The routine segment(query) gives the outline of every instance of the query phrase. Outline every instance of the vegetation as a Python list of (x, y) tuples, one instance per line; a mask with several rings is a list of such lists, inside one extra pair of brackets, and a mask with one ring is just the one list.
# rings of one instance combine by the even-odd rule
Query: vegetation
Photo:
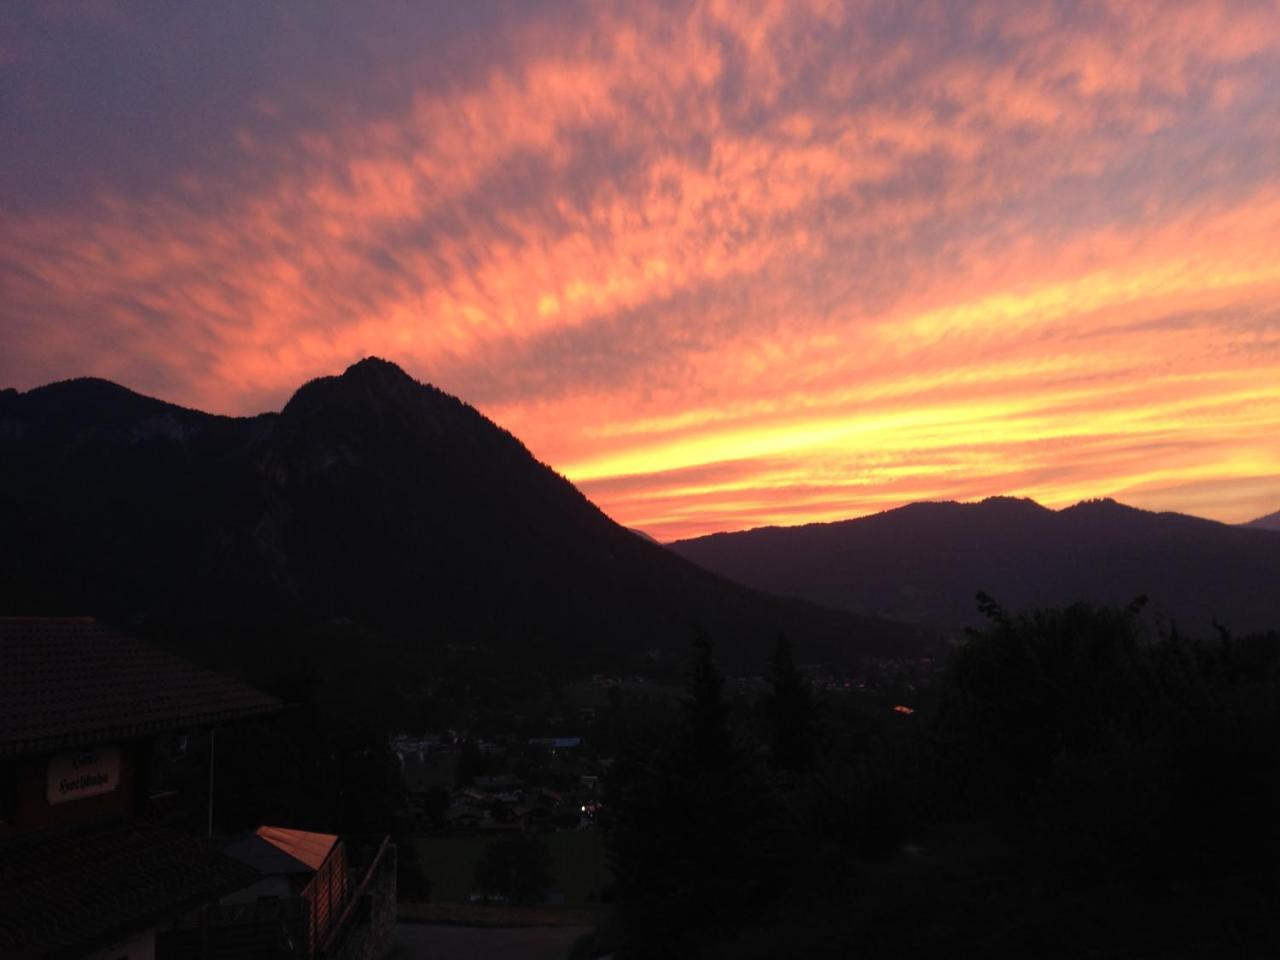
[(676, 720), (629, 741), (611, 783), (610, 845), (619, 896), (619, 928), (579, 947), (580, 956), (617, 948), (620, 956), (847, 956), (917, 957), (973, 953), (988, 956), (1181, 956), (1274, 955), (1280, 946), (1280, 917), (1275, 910), (1280, 854), (1280, 636), (1192, 638), (1150, 627), (1139, 603), (1120, 609), (1082, 605), (1013, 615), (983, 596), (986, 627), (973, 631), (911, 713), (811, 698), (781, 642), (772, 661), (772, 694), (756, 704), (726, 701), (706, 641), (696, 642), (685, 711)]
[[(430, 886), (432, 903), (465, 904), (477, 890), (477, 871), (496, 839), (483, 835), (436, 835), (417, 838), (407, 845), (413, 847)], [(541, 838), (551, 858), (549, 869), (551, 879), (546, 892), (563, 895), (565, 906), (578, 907), (588, 904), (594, 890), (609, 878), (601, 850), (601, 836), (596, 830), (548, 833)]]
[(476, 869), (475, 878), (477, 889), (487, 898), (499, 898), (519, 904), (531, 905), (543, 902), (552, 883), (552, 857), (545, 839), (540, 835), (511, 832), (503, 835), (489, 843)]

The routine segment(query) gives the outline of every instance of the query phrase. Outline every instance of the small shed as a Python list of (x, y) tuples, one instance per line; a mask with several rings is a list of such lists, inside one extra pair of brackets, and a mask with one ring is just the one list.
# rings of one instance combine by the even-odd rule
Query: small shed
[(331, 925), (336, 922), (347, 899), (349, 882), (345, 851), (340, 836), (265, 825), (252, 833), (234, 838), (223, 847), (225, 854), (253, 868), (262, 879), (223, 901), (236, 902), (272, 897), (287, 898), (300, 896), (308, 901), (310, 916), (309, 925), (312, 951), (322, 942)]

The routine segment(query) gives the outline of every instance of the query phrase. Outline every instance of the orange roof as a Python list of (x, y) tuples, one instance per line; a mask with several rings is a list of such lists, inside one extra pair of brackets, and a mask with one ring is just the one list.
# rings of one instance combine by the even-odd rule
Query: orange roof
[(314, 870), (319, 870), (338, 840), (338, 836), (279, 827), (261, 826), (256, 830), (256, 835)]

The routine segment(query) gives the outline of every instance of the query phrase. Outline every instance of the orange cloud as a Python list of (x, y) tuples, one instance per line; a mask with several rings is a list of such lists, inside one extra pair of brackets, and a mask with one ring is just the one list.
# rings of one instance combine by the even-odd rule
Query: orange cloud
[(466, 68), (445, 75), (408, 43), (373, 61), (356, 88), (297, 92), (325, 77), (280, 75), (233, 111), (219, 150), (146, 187), (107, 184), (88, 200), (27, 204), (0, 223), (0, 380), (19, 386), (90, 372), (192, 405), (241, 414), (279, 405), (296, 384), (368, 354), (384, 355), (482, 407), (624, 522), (666, 538), (738, 526), (851, 516), (914, 499), (1016, 493), (1060, 503), (1100, 493), (1234, 520), (1274, 510), (1280, 497), (1280, 316), (1274, 306), (1280, 286), (1280, 111), (1270, 93), (1280, 78), (1280, 4), (1260, 2), (1087, 5), (1069, 13), (1053, 3), (924, 4), (904, 13), (877, 4), (691, 3), (665, 10), (623, 5), (530, 14), (483, 33)]

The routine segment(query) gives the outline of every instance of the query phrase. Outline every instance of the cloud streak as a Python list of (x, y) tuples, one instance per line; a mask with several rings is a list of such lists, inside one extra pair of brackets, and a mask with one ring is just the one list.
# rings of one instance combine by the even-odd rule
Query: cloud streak
[[(0, 179), (0, 382), (21, 387), (88, 372), (185, 403), (238, 414), (279, 406), (296, 383), (376, 352), (479, 405), (621, 520), (665, 538), (741, 526), (854, 515), (918, 498), (1020, 493), (1059, 503), (1100, 493), (1237, 520), (1269, 511), (1280, 497), (1280, 262), (1280, 106), (1280, 3), (1233, 3), (992, 3), (916, 5), (821, 3), (481, 6), (466, 14), (437, 9), (308, 7), (309, 14), (227, 15), (211, 33), (195, 15), (104, 4), (95, 17), (43, 7), (0, 28), (17, 143)], [(178, 93), (146, 96), (132, 78), (105, 84), (91, 124), (71, 135), (41, 105), (67, 110), (115, 72), (160, 76)], [(57, 58), (74, 48), (92, 68), (79, 81)]]

